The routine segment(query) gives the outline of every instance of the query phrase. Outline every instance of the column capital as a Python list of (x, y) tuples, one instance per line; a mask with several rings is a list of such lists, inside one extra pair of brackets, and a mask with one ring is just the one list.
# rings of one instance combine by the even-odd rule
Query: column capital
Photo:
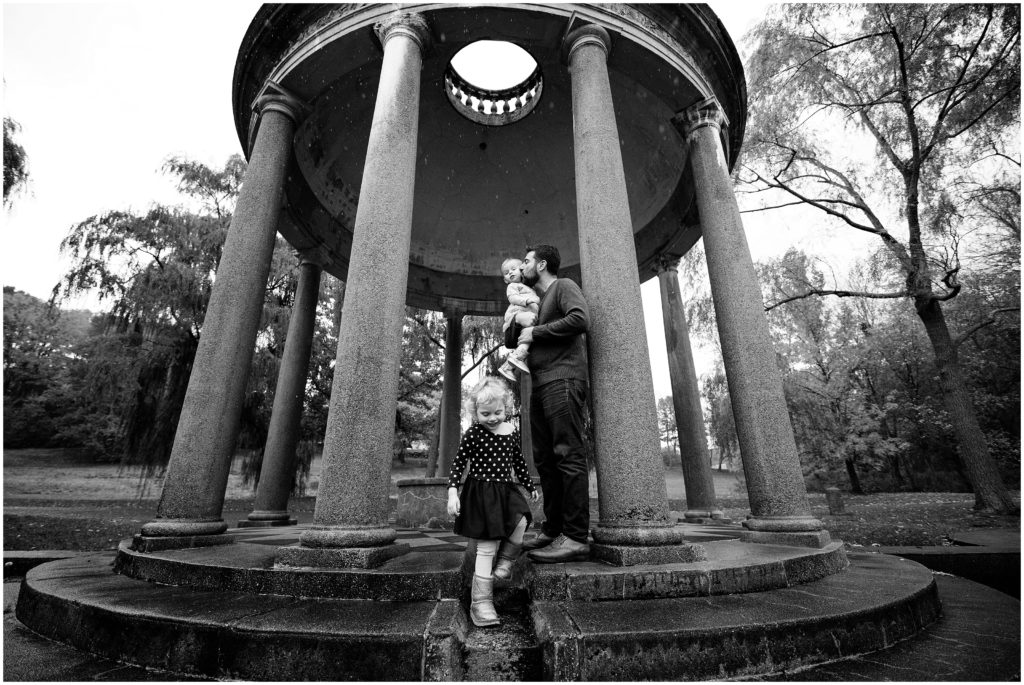
[(331, 260), (325, 246), (321, 245), (316, 247), (296, 250), (293, 253), (297, 261), (297, 266), (310, 265), (314, 265), (322, 270)]
[(699, 129), (707, 126), (714, 127), (721, 133), (722, 129), (728, 127), (729, 120), (717, 99), (713, 97), (709, 97), (682, 110), (672, 117), (672, 122), (687, 141)]
[(681, 256), (667, 253), (659, 254), (652, 268), (657, 274), (660, 274), (667, 271), (673, 271), (678, 272), (678, 267), (681, 260)]
[(412, 39), (418, 46), (422, 54), (428, 52), (432, 44), (431, 32), (425, 17), (419, 13), (396, 11), (374, 25), (374, 30), (380, 41), (382, 46), (386, 45), (388, 40), (398, 35), (404, 35)]
[(268, 80), (253, 103), (251, 108), (258, 117), (269, 111), (277, 111), (287, 116), (296, 124), (300, 123), (310, 111), (310, 107), (302, 100), (276, 82)]
[(604, 51), (606, 60), (610, 53), (611, 47), (611, 37), (605, 29), (596, 24), (587, 24), (572, 31), (566, 35), (562, 42), (561, 48), (562, 62), (569, 65), (573, 53), (578, 49), (586, 45), (597, 45)]

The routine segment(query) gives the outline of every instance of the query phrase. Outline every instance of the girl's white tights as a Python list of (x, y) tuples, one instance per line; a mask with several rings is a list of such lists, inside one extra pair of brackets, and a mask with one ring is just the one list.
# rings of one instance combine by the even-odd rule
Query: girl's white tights
[[(500, 541), (496, 540), (478, 540), (476, 544), (475, 574), (486, 578), (491, 576), (496, 554)], [(513, 532), (508, 538), (513, 544), (520, 545), (522, 544), (527, 524), (526, 518), (522, 516)]]
[(498, 546), (498, 540), (478, 540), (476, 544), (475, 574), (484, 578), (491, 578), (494, 559)]

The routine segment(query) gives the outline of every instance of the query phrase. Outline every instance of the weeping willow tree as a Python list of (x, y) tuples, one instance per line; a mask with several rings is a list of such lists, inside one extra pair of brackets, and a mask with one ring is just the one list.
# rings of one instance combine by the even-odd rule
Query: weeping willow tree
[(9, 205), (13, 196), (27, 184), (29, 177), (27, 164), (28, 160), (26, 152), (17, 139), (17, 135), (20, 131), (20, 124), (8, 117), (4, 117), (3, 124), (3, 169), (4, 173), (3, 186), (3, 200), (5, 205)]
[[(88, 218), (72, 227), (60, 246), (72, 265), (54, 290), (52, 299), (55, 304), (88, 291), (110, 307), (103, 320), (103, 332), (92, 341), (81, 382), (81, 401), (101, 425), (116, 426), (106, 440), (108, 451), (127, 465), (142, 465), (146, 477), (161, 470), (167, 463), (223, 245), (245, 169), (244, 159), (233, 155), (221, 170), (182, 158), (169, 158), (163, 170), (173, 177), (189, 206), (154, 206), (146, 212), (113, 211)], [(291, 302), (295, 293), (294, 259), (279, 239), (266, 292), (264, 312), (244, 408), (238, 447), (257, 451), (263, 446)]]

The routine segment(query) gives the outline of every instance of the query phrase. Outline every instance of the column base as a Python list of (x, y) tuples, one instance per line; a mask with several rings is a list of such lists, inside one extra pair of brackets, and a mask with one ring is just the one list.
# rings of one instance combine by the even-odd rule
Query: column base
[(297, 525), (297, 519), (289, 517), (284, 519), (252, 520), (250, 519), (240, 520), (237, 525), (238, 528), (256, 528), (271, 527), (292, 526)]
[(234, 536), (227, 534), (180, 536), (149, 536), (137, 533), (133, 538), (129, 549), (144, 553), (168, 550), (204, 547), (228, 544), (233, 544), (235, 540)]
[(228, 529), (228, 525), (223, 519), (181, 518), (157, 518), (142, 525), (141, 535), (147, 537), (182, 537), (216, 535), (222, 534)]
[(324, 549), (375, 547), (385, 546), (394, 543), (398, 533), (392, 528), (387, 526), (361, 526), (327, 525), (322, 524), (309, 527), (300, 536), (300, 544), (303, 548)]
[(295, 567), (338, 568), (357, 568), (366, 569), (377, 568), (387, 561), (410, 551), (410, 545), (393, 543), (388, 545), (372, 547), (322, 548), (300, 547), (280, 547), (274, 563), (275, 568)]
[(704, 546), (685, 543), (668, 545), (642, 546), (611, 545), (599, 543), (595, 543), (590, 546), (592, 559), (604, 562), (614, 566), (632, 566), (648, 564), (664, 564), (687, 563), (706, 560), (707, 556)]
[(632, 524), (613, 521), (607, 522), (602, 521), (591, 531), (594, 541), (599, 544), (615, 546), (640, 547), (670, 546), (681, 544), (684, 538), (682, 530), (677, 528), (672, 524), (661, 524), (654, 522), (647, 522)]
[(741, 524), (747, 529), (752, 531), (775, 532), (811, 532), (824, 529), (824, 523), (810, 515), (778, 516), (751, 515)]
[(824, 548), (831, 542), (831, 538), (827, 530), (794, 532), (778, 531), (752, 531), (748, 530), (742, 532), (739, 540), (743, 542), (817, 548)]
[(687, 523), (704, 524), (714, 523), (723, 524), (732, 523), (732, 519), (726, 517), (721, 510), (713, 509), (689, 509), (682, 513), (682, 521)]

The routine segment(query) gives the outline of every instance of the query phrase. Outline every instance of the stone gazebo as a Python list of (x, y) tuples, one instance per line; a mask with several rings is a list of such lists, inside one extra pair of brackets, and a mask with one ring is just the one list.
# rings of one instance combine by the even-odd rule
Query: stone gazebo
[[(893, 569), (855, 569), (810, 510), (755, 275), (729, 178), (743, 138), (746, 86), (736, 49), (712, 11), (701, 5), (265, 5), (254, 18), (240, 48), (233, 84), (234, 121), (250, 164), (225, 245), (156, 515), (118, 552), (116, 581), (104, 575), (93, 600), (74, 599), (76, 608), (107, 603), (118, 593), (151, 592), (155, 615), (139, 619), (140, 600), (102, 609), (124, 624), (147, 619), (182, 633), (171, 664), (91, 635), (91, 649), (174, 670), (251, 678), (457, 679), (466, 676), (473, 637), (462, 602), (461, 554), (411, 552), (389, 520), (388, 500), (402, 324), (406, 304), (446, 312), (454, 343), (464, 314), (500, 315), (506, 304), (497, 266), (533, 242), (554, 243), (564, 256), (561, 275), (580, 281), (591, 309), (590, 354), (599, 504), (591, 562), (532, 567), (520, 561), (513, 596), (532, 607), (521, 616), (523, 678), (614, 679), (624, 657), (629, 679), (718, 677), (782, 668), (883, 647), (933, 621), (939, 608), (930, 576), (909, 573), (885, 598), (857, 591)], [(221, 510), (276, 231), (301, 255), (299, 286), (252, 523), (288, 525), (287, 496), (319, 278), (323, 269), (347, 282), (314, 523), (297, 529), (297, 542), (277, 546), (236, 543)], [(685, 464), (690, 519), (718, 518), (674, 263), (703, 237), (751, 508), (741, 539), (695, 543), (669, 516), (640, 293), (641, 279), (660, 277), (679, 427), (693, 454)], [(538, 66), (521, 84), (498, 93), (474, 86), (450, 65), (456, 52), (481, 39), (512, 42), (526, 50)], [(816, 597), (835, 595), (861, 623), (839, 636), (826, 606), (808, 606), (792, 635), (768, 595), (813, 582)], [(44, 610), (65, 602), (60, 587), (29, 578), (18, 617), (39, 632), (76, 643)], [(166, 596), (167, 586), (206, 609), (202, 630), (182, 628), (197, 618)], [(757, 620), (728, 616), (737, 592), (763, 607)], [(761, 653), (767, 631), (797, 647), (787, 656)], [(706, 625), (691, 625), (713, 601), (724, 602)], [(252, 620), (238, 606), (258, 605), (267, 612)], [(685, 599), (703, 598), (701, 608), (685, 609)], [(211, 662), (203, 640), (217, 645)]]

